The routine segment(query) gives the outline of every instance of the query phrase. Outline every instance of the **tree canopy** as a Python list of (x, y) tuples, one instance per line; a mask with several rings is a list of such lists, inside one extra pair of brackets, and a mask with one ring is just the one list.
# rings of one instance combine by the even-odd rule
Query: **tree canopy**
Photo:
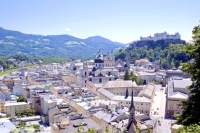
[[(181, 44), (171, 44), (165, 47), (162, 47), (158, 45), (159, 46), (154, 47), (150, 47), (146, 49), (147, 48), (132, 48), (130, 52), (131, 54), (131, 63), (135, 63), (136, 60), (143, 58), (147, 58), (150, 62), (154, 62), (157, 56), (161, 57), (160, 58), (161, 63), (161, 67), (165, 69), (169, 69), (173, 67), (177, 67), (176, 68), (180, 66), (180, 64), (186, 62), (190, 60), (190, 57), (188, 53), (187, 53), (185, 49), (185, 45)], [(124, 49), (120, 49), (118, 53), (115, 54), (116, 58), (116, 60), (119, 59), (125, 60), (125, 57), (126, 53)]]
[(18, 97), (17, 102), (26, 102), (26, 100), (23, 96), (19, 96), (19, 99)]
[(131, 72), (130, 75), (128, 69), (126, 69), (124, 77), (124, 80), (134, 80), (135, 81), (137, 85), (143, 84), (145, 82), (143, 80), (138, 78), (139, 77), (132, 73), (134, 72)]
[(199, 25), (195, 27), (194, 28), (192, 32), (193, 36), (193, 40), (191, 44), (186, 45), (186, 52), (189, 53), (190, 57), (194, 60), (193, 61), (185, 63), (183, 66), (183, 70), (188, 73), (191, 74), (192, 85), (187, 88), (190, 90), (190, 94), (188, 100), (182, 102), (182, 107), (183, 111), (179, 118), (177, 119), (177, 123), (187, 126), (191, 125), (192, 124), (198, 124), (200, 121), (200, 110), (199, 112), (200, 104), (200, 99), (199, 101), (200, 95), (200, 55), (200, 25)]
[(128, 69), (126, 69), (124, 77), (124, 80), (129, 80), (129, 73)]
[(183, 126), (179, 128), (176, 132), (177, 133), (200, 133), (200, 123), (198, 124), (192, 124), (189, 126)]

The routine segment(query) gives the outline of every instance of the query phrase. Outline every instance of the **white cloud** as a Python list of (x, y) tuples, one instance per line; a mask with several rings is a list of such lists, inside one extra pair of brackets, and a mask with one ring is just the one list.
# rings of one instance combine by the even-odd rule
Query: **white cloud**
[(64, 29), (67, 31), (71, 31), (71, 29), (67, 27), (67, 28)]

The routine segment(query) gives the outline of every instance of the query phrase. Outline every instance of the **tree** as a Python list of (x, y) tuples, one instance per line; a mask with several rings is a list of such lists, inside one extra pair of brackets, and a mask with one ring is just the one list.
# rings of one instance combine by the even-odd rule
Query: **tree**
[(138, 83), (138, 85), (142, 83), (143, 81), (138, 78), (139, 77), (134, 74), (132, 73), (134, 72), (131, 72), (129, 78), (129, 80), (133, 80), (134, 79), (136, 83), (137, 85)]
[(171, 64), (171, 68), (174, 68), (175, 66), (174, 59), (172, 59)]
[(76, 65), (75, 67), (74, 65), (73, 70), (76, 71), (77, 69)]
[(2, 65), (5, 70), (7, 68), (7, 64), (6, 64), (5, 60), (0, 58), (0, 65)]
[(148, 123), (147, 127), (148, 129), (147, 128), (147, 133), (151, 133), (150, 125)]
[(8, 114), (5, 116), (10, 117), (11, 117), (11, 114)]
[(27, 116), (34, 116), (35, 114), (35, 110), (31, 109), (27, 110), (23, 110), (19, 112), (16, 111), (16, 114), (18, 117), (26, 115)]
[(123, 133), (128, 133), (127, 128), (124, 128), (123, 131)]
[(130, 77), (134, 75), (132, 71), (131, 70)]
[(96, 133), (97, 132), (95, 128), (88, 128), (88, 131), (85, 133)]
[(77, 133), (81, 133), (81, 131), (84, 131), (84, 128), (82, 123), (80, 122), (77, 129)]
[(34, 128), (39, 130), (40, 129), (40, 125), (36, 124), (33, 124), (33, 126)]
[(23, 96), (19, 96), (19, 99), (18, 97), (17, 102), (26, 102), (26, 100)]
[(19, 126), (21, 127), (25, 127), (26, 126), (26, 122), (19, 122)]
[(136, 126), (136, 133), (140, 133), (141, 129), (141, 127), (140, 126)]
[(31, 109), (29, 110), (27, 110), (27, 115), (30, 116), (34, 116), (35, 114), (35, 110)]
[(129, 80), (129, 74), (128, 69), (126, 69), (124, 77), (124, 80)]
[(177, 133), (199, 133), (200, 131), (200, 123), (198, 124), (192, 124), (189, 126), (183, 126), (179, 128), (176, 132)]
[(105, 131), (105, 133), (109, 133), (109, 129), (108, 126), (106, 126)]
[(188, 62), (184, 64), (183, 65), (183, 70), (188, 73), (191, 74), (192, 85), (187, 88), (190, 90), (190, 95), (187, 101), (184, 101), (181, 103), (183, 111), (179, 118), (177, 119), (177, 123), (187, 126), (191, 125), (192, 124), (198, 124), (200, 121), (200, 113), (199, 109), (200, 105), (200, 99), (199, 101), (200, 95), (200, 55), (200, 25), (199, 25), (195, 27), (194, 28), (192, 32), (193, 36), (193, 40), (191, 44), (187, 44), (185, 48), (186, 48), (186, 52), (189, 53), (190, 57), (195, 60), (192, 62)]

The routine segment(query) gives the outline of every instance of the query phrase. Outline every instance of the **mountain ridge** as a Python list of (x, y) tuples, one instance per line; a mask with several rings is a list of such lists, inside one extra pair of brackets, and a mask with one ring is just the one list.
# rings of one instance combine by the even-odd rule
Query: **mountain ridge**
[(106, 38), (99, 36), (95, 36), (89, 37), (85, 39), (81, 39), (70, 35), (65, 34), (59, 35), (43, 35), (27, 34), (17, 31), (9, 30), (3, 29), (5, 28), (0, 27), (0, 56), (17, 54), (18, 53), (28, 54), (34, 56), (48, 56), (73, 57), (94, 56), (97, 50), (101, 49), (103, 53), (107, 53), (116, 48), (123, 47), (121, 48), (125, 47), (125, 44), (114, 42)]

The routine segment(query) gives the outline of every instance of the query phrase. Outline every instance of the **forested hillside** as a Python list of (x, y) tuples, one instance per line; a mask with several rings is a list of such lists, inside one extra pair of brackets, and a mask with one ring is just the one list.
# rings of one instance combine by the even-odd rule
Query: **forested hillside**
[[(151, 46), (148, 48), (131, 48), (131, 52), (130, 50), (131, 56), (131, 63), (134, 63), (136, 59), (146, 58), (150, 61), (153, 62), (157, 56), (158, 57), (159, 57), (161, 61), (161, 67), (167, 69), (169, 69), (175, 67), (177, 68), (180, 64), (182, 62), (186, 62), (190, 60), (190, 58), (189, 54), (186, 53), (185, 49), (185, 45), (181, 44), (170, 44), (163, 47), (162, 45), (160, 45), (151, 47)], [(120, 59), (125, 60), (126, 53), (124, 49), (120, 49), (118, 53), (116, 53), (116, 59)]]
[(100, 36), (95, 36), (84, 39), (77, 38), (69, 35), (49, 35), (45, 36), (41, 35), (25, 34), (17, 31), (7, 30), (0, 27), (0, 56), (11, 55), (17, 54), (20, 53), (29, 55), (34, 56), (43, 56), (50, 57), (48, 56), (67, 57), (89, 57), (87, 56), (94, 57), (95, 55), (97, 50), (100, 49), (104, 53), (110, 52), (112, 50), (121, 47), (121, 48), (125, 47), (125, 44), (120, 43), (109, 40)]

